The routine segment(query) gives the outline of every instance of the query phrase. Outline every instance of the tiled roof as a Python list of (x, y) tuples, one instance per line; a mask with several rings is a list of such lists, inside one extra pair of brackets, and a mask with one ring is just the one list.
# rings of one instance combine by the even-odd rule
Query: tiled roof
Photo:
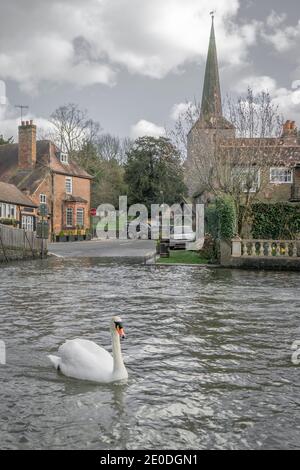
[(16, 186), (4, 182), (0, 182), (0, 202), (8, 203), (13, 204), (24, 206), (33, 207), (38, 207), (32, 201), (29, 197), (25, 196)]
[(21, 190), (28, 190), (30, 194), (33, 194), (50, 171), (71, 176), (91, 179), (92, 177), (75, 162), (70, 158), (68, 164), (61, 163), (57, 155), (58, 150), (53, 143), (47, 140), (43, 140), (41, 141), (37, 141), (37, 161), (35, 167), (32, 169), (20, 169), (18, 165), (18, 144), (12, 144), (0, 145), (0, 178), (2, 181), (16, 185)]

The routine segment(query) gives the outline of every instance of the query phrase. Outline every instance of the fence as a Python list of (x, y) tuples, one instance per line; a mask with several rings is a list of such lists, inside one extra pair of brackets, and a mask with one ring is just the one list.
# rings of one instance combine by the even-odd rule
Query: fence
[(244, 239), (242, 240), (237, 239), (232, 241), (232, 257), (271, 257), (300, 258), (300, 243), (295, 240), (260, 240), (252, 239), (246, 240)]
[(37, 257), (42, 254), (47, 250), (47, 241), (37, 238), (35, 232), (27, 231), (0, 224), (0, 255), (2, 260), (7, 261), (16, 259), (33, 258)]

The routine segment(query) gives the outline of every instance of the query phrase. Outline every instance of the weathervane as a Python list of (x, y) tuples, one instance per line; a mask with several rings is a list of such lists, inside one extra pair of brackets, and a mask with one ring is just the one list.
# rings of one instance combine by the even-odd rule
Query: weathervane
[(21, 112), (21, 122), (23, 122), (23, 110), (28, 109), (29, 109), (29, 106), (23, 105), (15, 105), (15, 108), (19, 108)]
[(216, 10), (212, 10), (210, 13), (210, 15), (212, 18), (213, 21), (216, 13)]

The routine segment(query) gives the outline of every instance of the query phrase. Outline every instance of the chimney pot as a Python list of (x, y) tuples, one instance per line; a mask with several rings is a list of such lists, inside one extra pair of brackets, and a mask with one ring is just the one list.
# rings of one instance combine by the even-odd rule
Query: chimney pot
[(26, 121), (26, 126), (30, 125), (29, 124), (29, 121)]
[(33, 125), (33, 120), (30, 120), (30, 125)]
[(25, 126), (25, 121), (22, 121), (21, 124), (23, 126)]

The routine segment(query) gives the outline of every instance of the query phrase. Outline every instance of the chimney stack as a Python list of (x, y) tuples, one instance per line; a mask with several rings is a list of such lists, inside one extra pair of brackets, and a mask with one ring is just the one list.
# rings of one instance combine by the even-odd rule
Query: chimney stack
[(36, 163), (36, 127), (31, 119), (31, 121), (22, 122), (19, 128), (19, 134), (18, 157), (19, 167), (25, 169), (29, 169), (34, 167)]
[(296, 123), (297, 122), (288, 120), (283, 126), (282, 138), (285, 145), (293, 145), (297, 144), (297, 128)]

